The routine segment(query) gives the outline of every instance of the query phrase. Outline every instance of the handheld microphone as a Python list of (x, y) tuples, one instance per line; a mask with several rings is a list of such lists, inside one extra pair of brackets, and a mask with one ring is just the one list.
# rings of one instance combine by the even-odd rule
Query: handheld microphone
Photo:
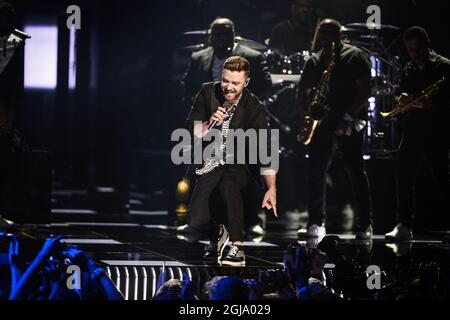
[[(226, 114), (228, 115), (228, 113), (233, 112), (236, 107), (237, 107), (237, 103), (233, 103), (233, 104), (227, 101), (225, 101), (223, 105), (223, 106), (226, 110)], [(215, 126), (217, 125), (218, 121), (214, 121), (210, 121), (210, 122), (208, 126), (208, 130), (210, 130)]]
[(32, 38), (30, 37), (32, 36), (20, 30), (16, 29), (14, 29), (14, 31), (12, 33), (23, 40), (28, 39)]

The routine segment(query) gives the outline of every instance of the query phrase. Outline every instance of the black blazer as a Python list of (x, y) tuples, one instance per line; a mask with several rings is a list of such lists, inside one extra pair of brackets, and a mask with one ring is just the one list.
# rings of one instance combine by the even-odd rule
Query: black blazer
[[(268, 154), (270, 154), (270, 129), (267, 121), (264, 107), (256, 96), (245, 88), (230, 124), (230, 129), (241, 129), (245, 130), (253, 128), (254, 129), (266, 129), (269, 133), (269, 138), (267, 141)], [(200, 90), (197, 94), (193, 105), (186, 121), (186, 127), (193, 135), (194, 121), (199, 121), (204, 122), (209, 120), (211, 116), (224, 102), (223, 94), (219, 82), (210, 82), (202, 85)], [(247, 171), (253, 175), (254, 170), (254, 166), (245, 165)]]
[[(257, 51), (237, 43), (231, 55), (241, 56), (248, 60), (250, 65), (250, 76), (251, 80), (249, 84), (249, 89), (259, 97), (262, 98), (268, 95), (272, 85), (271, 79), (265, 56)], [(214, 51), (212, 47), (207, 48), (194, 53), (192, 56), (184, 78), (185, 94), (185, 98), (190, 102), (203, 83), (212, 82), (212, 64)]]

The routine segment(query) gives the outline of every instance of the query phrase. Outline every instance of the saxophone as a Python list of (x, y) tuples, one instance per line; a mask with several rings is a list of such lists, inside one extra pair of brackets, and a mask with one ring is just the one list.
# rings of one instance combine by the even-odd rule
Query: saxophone
[(329, 91), (329, 86), (332, 72), (334, 68), (335, 64), (335, 43), (333, 42), (331, 46), (331, 58), (327, 66), (323, 72), (317, 87), (313, 89), (314, 93), (310, 101), (309, 108), (309, 114), (305, 116), (303, 125), (300, 134), (299, 139), (304, 145), (308, 145), (311, 141), (314, 135), (316, 129), (321, 120), (323, 119), (327, 112), (328, 106), (327, 108), (326, 102)]

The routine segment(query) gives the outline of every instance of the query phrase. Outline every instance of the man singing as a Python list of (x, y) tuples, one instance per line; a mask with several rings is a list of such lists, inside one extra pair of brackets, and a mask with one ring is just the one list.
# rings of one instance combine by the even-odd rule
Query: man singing
[[(248, 164), (217, 163), (208, 158), (202, 168), (196, 170), (197, 181), (192, 194), (190, 209), (190, 219), (187, 233), (200, 234), (209, 232), (211, 241), (208, 251), (214, 251), (218, 261), (225, 265), (238, 266), (245, 266), (245, 256), (243, 246), (244, 229), (243, 220), (243, 202), (241, 190), (247, 183), (250, 178)], [(223, 138), (227, 135), (228, 129), (252, 129), (269, 131), (263, 107), (257, 97), (246, 88), (249, 83), (250, 65), (246, 59), (238, 56), (231, 56), (224, 62), (221, 82), (212, 82), (204, 84), (197, 95), (187, 120), (187, 128), (198, 138), (203, 138), (208, 134), (212, 126), (221, 131)], [(218, 229), (217, 225), (211, 225), (211, 217), (209, 209), (209, 201), (211, 193), (217, 186), (224, 203), (229, 232), (229, 237), (233, 245), (225, 258), (221, 259), (224, 248), (228, 240), (228, 232), (222, 228), (217, 240)], [(262, 205), (263, 208), (272, 209), (276, 217), (276, 171), (270, 167), (262, 168), (261, 171), (264, 176), (267, 188)], [(235, 107), (228, 109), (223, 107), (227, 105)]]

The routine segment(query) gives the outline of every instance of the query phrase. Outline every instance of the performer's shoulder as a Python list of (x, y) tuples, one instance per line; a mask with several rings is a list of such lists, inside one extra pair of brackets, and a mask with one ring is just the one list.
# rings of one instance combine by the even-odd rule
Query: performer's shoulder
[(191, 56), (191, 60), (200, 60), (205, 57), (210, 53), (208, 52), (213, 50), (212, 49), (211, 47), (208, 47), (206, 48), (193, 53)]
[(248, 107), (256, 109), (263, 109), (264, 107), (264, 105), (258, 97), (253, 93), (249, 90), (247, 90), (248, 98)]
[(199, 90), (204, 91), (209, 91), (214, 89), (218, 82), (206, 82), (201, 85), (201, 89)]
[(276, 30), (277, 31), (287, 31), (285, 30), (289, 29), (289, 20), (285, 19), (285, 20), (279, 22), (275, 24), (273, 28), (272, 27), (272, 32)]
[(251, 48), (241, 44), (238, 44), (235, 50), (234, 54), (240, 55), (248, 59), (252, 59), (260, 57), (265, 55), (260, 52)]

